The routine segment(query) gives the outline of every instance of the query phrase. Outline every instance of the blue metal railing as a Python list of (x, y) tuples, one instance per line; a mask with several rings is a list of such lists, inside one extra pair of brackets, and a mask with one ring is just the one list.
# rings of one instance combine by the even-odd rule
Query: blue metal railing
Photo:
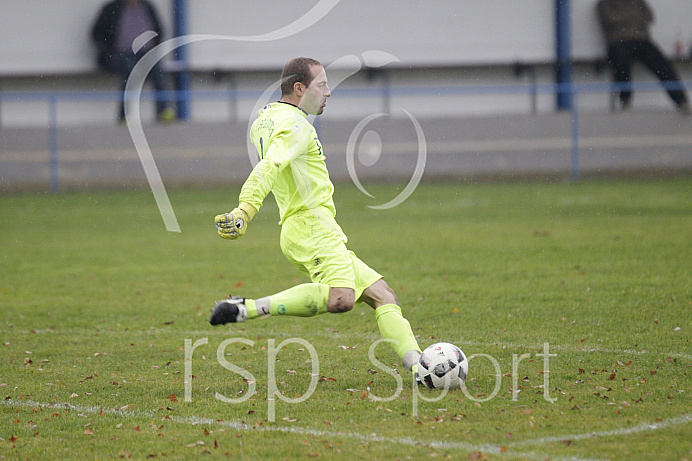
[[(493, 96), (502, 95), (528, 95), (534, 98), (542, 94), (570, 94), (573, 102), (569, 110), (571, 117), (571, 174), (573, 179), (578, 179), (580, 175), (579, 144), (579, 120), (578, 101), (579, 95), (593, 93), (614, 94), (623, 90), (629, 90), (639, 92), (657, 92), (663, 90), (684, 90), (692, 84), (688, 82), (650, 82), (617, 84), (613, 83), (522, 84), (490, 85), (438, 86), (433, 87), (415, 86), (390, 86), (386, 85), (370, 88), (337, 88), (333, 93), (342, 98), (381, 98), (383, 107), (390, 108), (390, 98), (401, 97)], [(59, 160), (57, 106), (59, 102), (90, 101), (120, 101), (123, 97), (122, 91), (99, 91), (95, 92), (75, 91), (64, 91), (4, 92), (0, 91), (0, 103), (48, 102), (48, 143), (51, 191), (57, 192), (59, 188), (58, 171)], [(171, 101), (217, 100), (239, 101), (244, 100), (255, 101), (263, 96), (263, 92), (255, 90), (224, 90), (165, 91), (161, 92), (143, 91), (140, 98), (145, 101), (153, 101), (160, 99)], [(535, 101), (531, 104), (535, 109)]]

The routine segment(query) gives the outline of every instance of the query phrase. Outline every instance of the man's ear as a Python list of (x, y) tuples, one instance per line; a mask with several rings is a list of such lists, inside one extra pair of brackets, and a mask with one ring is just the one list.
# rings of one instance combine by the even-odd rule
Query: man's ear
[(296, 82), (294, 85), (294, 92), (297, 96), (301, 96), (304, 94), (305, 88), (304, 84), (300, 82)]

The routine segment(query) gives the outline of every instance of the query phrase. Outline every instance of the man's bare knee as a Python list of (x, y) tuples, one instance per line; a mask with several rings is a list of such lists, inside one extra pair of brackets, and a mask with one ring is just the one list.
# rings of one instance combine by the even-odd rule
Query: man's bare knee
[(347, 288), (339, 288), (331, 287), (329, 293), (328, 307), (327, 308), (329, 313), (343, 313), (352, 310), (355, 304), (355, 294), (353, 289)]
[(383, 305), (390, 304), (399, 305), (397, 297), (395, 293), (383, 279), (380, 279), (364, 291), (363, 300), (374, 309)]

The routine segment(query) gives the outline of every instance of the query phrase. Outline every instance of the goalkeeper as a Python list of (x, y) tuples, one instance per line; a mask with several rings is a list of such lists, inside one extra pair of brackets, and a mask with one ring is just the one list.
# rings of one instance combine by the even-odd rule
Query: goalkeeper
[(312, 283), (302, 284), (276, 294), (256, 299), (234, 296), (216, 303), (209, 321), (212, 325), (241, 322), (266, 314), (308, 317), (326, 313), (341, 313), (349, 311), (359, 302), (365, 302), (373, 308), (380, 333), (393, 347), (405, 367), (415, 374), (421, 350), (414, 336), (409, 322), (403, 317), (396, 295), (379, 273), (370, 268), (345, 246), (347, 239), (335, 219), (336, 211), (332, 196), (334, 188), (328, 173), (322, 148), (315, 129), (307, 119), (308, 114), (318, 115), (322, 113), (330, 93), (324, 68), (317, 60), (297, 57), (286, 64), (281, 77), (281, 100), (263, 107), (251, 128), (250, 137), (257, 150), (260, 160), (242, 187), (237, 209), (215, 217), (218, 234), (225, 239), (237, 239), (245, 234), (248, 224), (259, 210), (270, 191), (274, 194), (280, 212), (281, 226), (280, 246), (286, 258), (311, 279)]

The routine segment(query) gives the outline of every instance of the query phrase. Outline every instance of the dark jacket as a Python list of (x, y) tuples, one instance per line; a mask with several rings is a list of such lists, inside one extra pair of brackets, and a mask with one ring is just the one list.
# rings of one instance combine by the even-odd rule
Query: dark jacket
[(600, 0), (597, 5), (598, 16), (609, 46), (614, 44), (636, 40), (649, 40), (649, 27), (654, 18), (651, 10), (644, 0)]
[[(114, 0), (104, 6), (101, 11), (92, 29), (91, 35), (98, 51), (98, 63), (103, 66), (107, 56), (113, 53), (113, 49), (116, 41), (116, 33), (118, 29), (118, 23), (121, 17), (122, 10), (125, 0)], [(155, 44), (159, 44), (163, 33), (160, 20), (153, 6), (146, 0), (141, 1), (146, 8), (154, 25), (154, 32), (159, 33), (155, 40)]]

